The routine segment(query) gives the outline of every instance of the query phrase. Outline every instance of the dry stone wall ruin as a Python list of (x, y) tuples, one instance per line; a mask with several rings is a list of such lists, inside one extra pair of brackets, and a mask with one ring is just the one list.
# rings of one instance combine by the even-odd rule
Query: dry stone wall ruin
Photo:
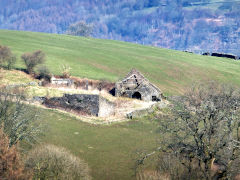
[(115, 109), (115, 104), (102, 97), (98, 95), (80, 94), (72, 94), (74, 95), (68, 94), (66, 94), (62, 97), (55, 97), (48, 99), (46, 99), (43, 103), (46, 107), (53, 108), (62, 109), (67, 111), (71, 111), (81, 115), (85, 115), (101, 117), (107, 117), (113, 115), (114, 115)]

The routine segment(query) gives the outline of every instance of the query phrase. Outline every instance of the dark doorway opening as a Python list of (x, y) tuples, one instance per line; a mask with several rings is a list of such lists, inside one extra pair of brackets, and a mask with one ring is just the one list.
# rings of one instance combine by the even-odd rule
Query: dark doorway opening
[(141, 94), (139, 92), (135, 92), (132, 96), (132, 98), (141, 100), (142, 98), (141, 99)]
[(109, 93), (113, 96), (117, 95), (115, 93), (116, 89), (114, 88), (109, 91)]
[(158, 96), (152, 96), (152, 101), (160, 101), (159, 97), (158, 99), (157, 97)]

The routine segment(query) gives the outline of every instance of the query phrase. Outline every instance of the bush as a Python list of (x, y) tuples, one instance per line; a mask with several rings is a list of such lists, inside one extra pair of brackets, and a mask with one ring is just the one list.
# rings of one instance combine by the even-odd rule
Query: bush
[(8, 70), (11, 70), (16, 63), (16, 56), (13, 56), (13, 55), (7, 59), (6, 62), (6, 66)]
[(70, 67), (66, 65), (62, 65), (61, 70), (62, 74), (62, 78), (69, 78), (70, 76), (70, 72), (71, 68)]
[(3, 68), (3, 66), (8, 67), (6, 68), (10, 70), (11, 69), (12, 69), (13, 66), (16, 62), (16, 57), (12, 54), (11, 49), (6, 46), (1, 46), (0, 44), (0, 64)]
[(24, 167), (20, 159), (19, 153), (17, 151), (16, 146), (9, 147), (9, 141), (8, 137), (4, 134), (2, 129), (0, 129), (0, 179), (5, 180), (25, 180), (30, 179), (30, 173), (28, 173), (24, 171)]
[(89, 174), (89, 169), (87, 165), (87, 164), (77, 157), (72, 155), (72, 154), (65, 149), (52, 145), (40, 145), (42, 146), (36, 148), (30, 152), (26, 160), (25, 164), (26, 168), (34, 171), (34, 179), (47, 179), (70, 180), (87, 180), (91, 179), (90, 175)]
[(43, 79), (49, 81), (50, 81), (51, 77), (51, 74), (49, 69), (45, 66), (40, 66), (40, 68), (39, 66), (37, 70), (38, 74), (38, 78), (41, 79)]
[(0, 64), (3, 64), (7, 58), (9, 58), (12, 54), (10, 48), (9, 48), (6, 46), (4, 46), (0, 45)]
[(21, 57), (25, 64), (27, 69), (27, 72), (30, 74), (32, 74), (34, 69), (37, 65), (42, 64), (45, 60), (45, 53), (43, 51), (39, 50), (37, 51), (36, 51), (32, 53), (26, 53), (21, 56)]
[(31, 144), (37, 141), (37, 138), (42, 129), (40, 122), (39, 120), (38, 122), (38, 111), (37, 109), (30, 106), (25, 102), (24, 101), (25, 97), (24, 96), (24, 91), (17, 87), (7, 88), (2, 87), (1, 89), (0, 87), (0, 127), (2, 126), (5, 134), (8, 135), (9, 141), (9, 146), (12, 146), (23, 140), (27, 143)]

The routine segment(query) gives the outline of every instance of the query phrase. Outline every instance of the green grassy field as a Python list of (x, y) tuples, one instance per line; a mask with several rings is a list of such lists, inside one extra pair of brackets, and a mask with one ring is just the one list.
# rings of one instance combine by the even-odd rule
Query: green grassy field
[(222, 58), (208, 57), (171, 50), (145, 46), (117, 41), (105, 40), (64, 35), (47, 34), (41, 33), (27, 32), (0, 30), (0, 44), (7, 45), (12, 48), (13, 52), (18, 56), (18, 67), (24, 67), (20, 60), (20, 56), (25, 52), (29, 52), (40, 49), (46, 53), (47, 57), (46, 63), (54, 74), (60, 74), (60, 67), (64, 64), (69, 65), (72, 69), (71, 71), (72, 75), (80, 77), (86, 77), (94, 79), (106, 79), (111, 81), (115, 81), (124, 76), (132, 68), (137, 68), (148, 78), (158, 86), (160, 87), (165, 94), (173, 94), (182, 93), (186, 87), (190, 86), (194, 82), (201, 80), (209, 80), (213, 79), (240, 85), (240, 81), (239, 77), (240, 73), (240, 62)]
[(137, 155), (137, 151), (143, 151), (150, 152), (157, 147), (157, 139), (159, 135), (156, 131), (156, 124), (145, 119), (141, 119), (141, 121), (134, 120), (134, 121), (116, 124), (109, 126), (103, 126), (87, 124), (80, 121), (65, 114), (62, 114), (53, 110), (42, 110), (41, 113), (42, 114), (41, 118), (46, 126), (47, 128), (42, 139), (43, 142), (53, 144), (67, 148), (74, 154), (85, 160), (91, 168), (91, 173), (94, 179), (99, 180), (127, 180), (134, 179), (134, 164), (137, 158), (142, 157)]

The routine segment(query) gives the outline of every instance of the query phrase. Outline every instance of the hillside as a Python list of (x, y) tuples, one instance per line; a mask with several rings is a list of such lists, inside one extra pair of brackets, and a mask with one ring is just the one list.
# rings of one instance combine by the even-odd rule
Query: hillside
[(162, 89), (165, 94), (175, 94), (182, 93), (185, 88), (190, 86), (193, 82), (204, 80), (219, 80), (223, 82), (229, 82), (240, 86), (239, 74), (240, 76), (240, 62), (223, 58), (209, 57), (171, 50), (128, 43), (116, 41), (87, 38), (64, 35), (49, 34), (29, 32), (24, 32), (0, 30), (0, 44), (9, 46), (17, 56), (18, 60), (17, 68), (22, 68), (24, 67), (20, 60), (20, 56), (25, 52), (29, 52), (40, 49), (46, 53), (47, 57), (46, 64), (54, 74), (60, 74), (61, 65), (65, 64), (71, 67), (71, 71), (72, 75), (80, 77), (85, 77), (93, 79), (105, 79), (114, 82), (120, 78), (125, 76), (128, 71), (132, 68), (137, 68), (148, 78)]
[[(44, 130), (42, 130), (41, 136), (38, 137), (38, 141), (33, 148), (41, 143), (53, 144), (57, 146), (64, 147), (77, 156), (86, 161), (91, 169), (91, 175), (94, 180), (107, 180), (111, 179), (122, 180), (134, 180), (134, 169), (135, 161), (138, 157), (137, 151), (141, 151), (145, 150), (150, 151), (157, 147), (156, 139), (159, 133), (156, 132), (157, 122), (151, 122), (147, 119), (140, 119), (115, 123), (108, 125), (101, 123), (95, 124), (89, 123), (81, 117), (65, 112), (57, 110), (43, 108), (42, 106), (35, 104), (38, 109), (38, 120), (42, 125)], [(8, 84), (27, 84), (36, 80), (22, 72), (15, 70), (8, 71), (0, 69), (0, 86)], [(35, 95), (47, 96), (44, 94), (38, 94), (46, 90), (50, 95), (58, 96), (61, 90), (62, 89), (54, 89), (37, 86), (27, 86), (24, 88), (28, 93), (30, 89)], [(23, 142), (21, 149), (25, 154), (29, 147), (24, 144)], [(89, 121), (94, 121), (94, 117), (88, 117)]]
[[(125, 75), (130, 69), (134, 67), (138, 69), (148, 78), (162, 89), (165, 94), (176, 94), (181, 93), (189, 86), (193, 83), (202, 80), (209, 80), (213, 79), (238, 85), (240, 85), (239, 74), (240, 76), (240, 62), (229, 59), (203, 56), (177, 51), (128, 43), (117, 41), (78, 37), (63, 35), (16, 31), (0, 30), (0, 44), (9, 46), (17, 56), (18, 60), (17, 67), (22, 68), (24, 67), (20, 60), (20, 56), (25, 52), (41, 49), (46, 53), (48, 59), (46, 63), (53, 73), (60, 74), (60, 66), (67, 63), (72, 69), (72, 75), (80, 77), (85, 77), (93, 79), (106, 79), (111, 81), (115, 81)], [(129, 180), (135, 179), (135, 165), (137, 159), (147, 152), (151, 152), (159, 146), (158, 142), (159, 138), (163, 137), (158, 128), (159, 123), (158, 119), (146, 117), (109, 125), (98, 124), (98, 125), (83, 122), (75, 116), (52, 109), (44, 109), (39, 107), (39, 121), (44, 127), (43, 135), (39, 137), (39, 142), (51, 144), (64, 147), (77, 156), (85, 160), (91, 169), (91, 174), (94, 180), (124, 179)], [(0, 75), (0, 85), (28, 83), (33, 81), (37, 81), (24, 73), (16, 70), (9, 71), (5, 70), (1, 70)], [(150, 172), (154, 166), (154, 159), (158, 157), (153, 156), (145, 165)], [(55, 96), (57, 92), (55, 90), (48, 89), (47, 93)], [(42, 89), (37, 86), (33, 91), (38, 94)]]
[(186, 49), (200, 53), (208, 51), (212, 52), (217, 51), (222, 52), (233, 53), (240, 56), (238, 46), (240, 43), (239, 29), (240, 15), (239, 11), (240, 5), (240, 1), (222, 0), (142, 0), (115, 0), (111, 1), (107, 0), (70, 0), (66, 1), (62, 0), (35, 0), (31, 1), (27, 0), (11, 0), (7, 1), (0, 1), (0, 29), (22, 30), (53, 33), (65, 33), (67, 29), (70, 25), (79, 21), (83, 21), (94, 26), (92, 36), (96, 38), (112, 39), (125, 41), (148, 45), (152, 45), (171, 49), (186, 50)]
[(238, 77), (240, 72), (239, 62), (228, 59), (202, 56), (183, 52), (145, 46), (109, 40), (104, 40), (71, 36), (28, 32), (23, 32), (0, 30), (0, 44), (7, 45), (12, 48), (13, 52), (17, 54), (18, 60), (18, 66), (20, 69), (23, 65), (20, 60), (20, 56), (25, 52), (29, 52), (39, 49), (43, 50), (47, 55), (47, 61), (46, 63), (54, 74), (60, 74), (61, 65), (65, 64), (71, 67), (71, 71), (72, 75), (80, 77), (85, 77), (93, 79), (105, 79), (113, 82), (124, 76), (132, 68), (137, 68), (148, 78), (155, 83), (167, 94), (183, 93), (184, 88), (197, 81), (214, 79), (239, 85), (240, 81)]

